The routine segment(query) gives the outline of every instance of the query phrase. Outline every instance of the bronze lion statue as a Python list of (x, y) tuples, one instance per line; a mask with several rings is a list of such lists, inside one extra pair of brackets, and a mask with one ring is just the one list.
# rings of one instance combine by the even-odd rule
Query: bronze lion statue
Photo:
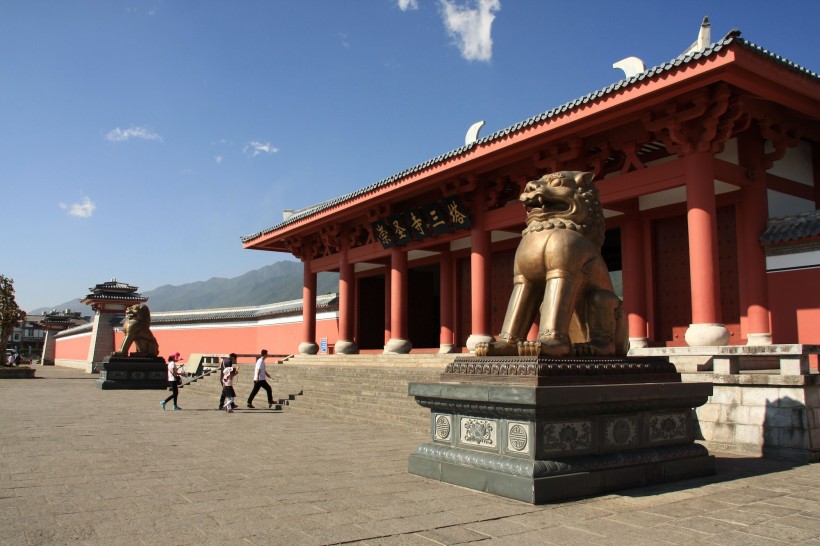
[[(476, 356), (506, 355), (562, 357), (571, 356), (624, 356), (628, 349), (628, 333), (621, 300), (614, 292), (607, 267), (601, 255), (605, 229), (603, 213), (591, 172), (560, 171), (527, 183), (519, 198), (528, 211), (523, 237), (515, 254), (513, 287), (502, 329), (496, 341), (476, 344)], [(540, 323), (536, 341), (528, 342), (525, 338), (540, 310)]]
[(119, 350), (116, 354), (127, 355), (131, 345), (135, 343), (136, 349), (134, 355), (143, 356), (156, 357), (159, 353), (158, 343), (156, 339), (149, 328), (151, 320), (149, 308), (145, 305), (140, 303), (131, 306), (126, 309), (125, 319), (123, 324), (124, 338)]

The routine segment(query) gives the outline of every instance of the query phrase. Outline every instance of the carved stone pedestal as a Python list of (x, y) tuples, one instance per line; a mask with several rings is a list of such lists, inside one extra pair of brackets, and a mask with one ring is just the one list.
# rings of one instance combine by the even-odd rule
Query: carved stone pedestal
[(103, 390), (116, 389), (163, 389), (168, 387), (167, 376), (167, 365), (164, 359), (159, 357), (111, 356), (105, 357), (100, 366), (100, 377), (97, 382), (98, 386)]
[(712, 392), (712, 384), (682, 383), (673, 365), (663, 360), (625, 358), (589, 359), (549, 359), (538, 357), (458, 357), (450, 364), (438, 383), (410, 383), (409, 392), (420, 405), (431, 409), (431, 439), (409, 457), (409, 473), (535, 504), (714, 474), (714, 459), (703, 446), (694, 443), (693, 408), (704, 404)]

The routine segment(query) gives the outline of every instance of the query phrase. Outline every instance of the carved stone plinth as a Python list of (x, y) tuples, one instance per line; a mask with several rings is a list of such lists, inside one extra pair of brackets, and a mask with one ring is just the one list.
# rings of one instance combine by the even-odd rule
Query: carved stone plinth
[(160, 357), (149, 357), (119, 356), (113, 355), (104, 358), (100, 366), (100, 377), (97, 382), (98, 386), (103, 390), (116, 389), (163, 389), (168, 387), (167, 378), (167, 365), (164, 359)]
[(603, 359), (550, 359), (539, 357), (458, 357), (450, 364), (438, 383), (410, 383), (409, 392), (420, 405), (431, 409), (431, 438), (409, 457), (409, 473), (536, 504), (706, 475), (714, 473), (714, 460), (704, 447), (694, 442), (693, 408), (705, 404), (713, 389), (710, 383), (682, 383), (673, 365), (660, 359), (609, 358)]

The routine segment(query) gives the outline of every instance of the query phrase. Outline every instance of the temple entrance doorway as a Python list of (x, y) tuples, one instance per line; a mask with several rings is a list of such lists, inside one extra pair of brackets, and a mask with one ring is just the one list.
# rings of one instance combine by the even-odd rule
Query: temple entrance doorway
[(408, 336), (414, 349), (427, 348), (438, 348), (440, 344), (440, 269), (438, 263), (410, 269), (408, 273)]
[(357, 343), (360, 349), (383, 349), (385, 344), (385, 280), (383, 275), (359, 278), (357, 285), (358, 334)]

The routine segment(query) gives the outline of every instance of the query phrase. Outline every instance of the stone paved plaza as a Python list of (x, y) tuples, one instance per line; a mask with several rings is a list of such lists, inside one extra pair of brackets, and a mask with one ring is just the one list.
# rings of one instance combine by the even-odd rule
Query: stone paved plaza
[(262, 409), (244, 410), (229, 414), (214, 410), (220, 394), (215, 384), (213, 400), (180, 394), (181, 411), (162, 411), (159, 404), (166, 391), (102, 391), (96, 387), (96, 377), (75, 370), (37, 367), (38, 379), (0, 380), (2, 426), (0, 430), (0, 544), (269, 544), (282, 545), (359, 544), (373, 545), (494, 544), (526, 545), (559, 544), (609, 545), (672, 544), (820, 544), (820, 465), (795, 466), (785, 463), (717, 454), (717, 476), (557, 504), (534, 506), (412, 476), (406, 473), (407, 457), (425, 437)]

